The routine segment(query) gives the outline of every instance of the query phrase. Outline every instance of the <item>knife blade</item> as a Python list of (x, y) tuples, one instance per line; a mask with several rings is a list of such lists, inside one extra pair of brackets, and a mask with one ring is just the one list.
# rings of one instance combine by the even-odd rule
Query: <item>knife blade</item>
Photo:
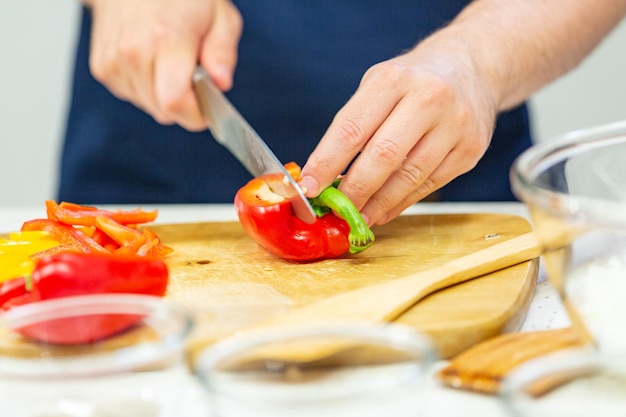
[(202, 67), (197, 67), (193, 76), (193, 84), (203, 115), (214, 138), (232, 153), (254, 177), (260, 177), (266, 181), (272, 191), (289, 200), (296, 216), (301, 220), (310, 224), (315, 221), (316, 216), (308, 200), (300, 188), (268, 146), (217, 87), (213, 83), (206, 71)]

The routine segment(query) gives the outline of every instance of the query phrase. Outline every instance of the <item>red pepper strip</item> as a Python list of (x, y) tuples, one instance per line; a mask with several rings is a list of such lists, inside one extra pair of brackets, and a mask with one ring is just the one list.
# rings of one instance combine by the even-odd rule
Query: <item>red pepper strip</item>
[(69, 248), (71, 247), (73, 251), (89, 253), (93, 252), (108, 253), (108, 251), (91, 238), (72, 226), (64, 224), (48, 219), (35, 219), (24, 222), (20, 231), (47, 231), (53, 239), (57, 240), (61, 244)]
[(135, 229), (118, 223), (113, 219), (100, 216), (96, 218), (96, 226), (121, 246), (115, 252), (124, 253), (133, 253), (140, 256), (145, 256), (149, 255), (163, 257), (173, 252), (173, 249), (161, 243), (159, 238), (153, 232), (146, 228), (141, 231)]
[[(33, 290), (25, 295), (19, 295), (4, 302), (14, 309), (17, 305), (69, 296), (92, 294), (117, 293), (130, 293), (163, 296), (166, 290), (169, 276), (166, 264), (160, 258), (91, 253), (92, 254), (66, 252), (43, 258), (36, 265), (32, 275)], [(72, 344), (89, 343), (114, 335), (136, 324), (142, 318), (136, 315), (108, 314), (93, 315), (50, 320), (16, 329), (24, 335), (43, 342), (57, 344)]]
[[(272, 192), (263, 178), (255, 178), (237, 192), (235, 199), (235, 206), (240, 222), (247, 233), (264, 248), (281, 258), (299, 261), (310, 261), (336, 257), (349, 251), (353, 253), (362, 251), (373, 244), (374, 236), (352, 203), (335, 188), (331, 191), (324, 190), (318, 198), (310, 201), (318, 208), (318, 219), (312, 224), (306, 224), (295, 216), (289, 201)], [(301, 170), (294, 162), (284, 165), (296, 180)], [(326, 206), (325, 211), (321, 206)], [(345, 218), (340, 218), (336, 213)]]
[(58, 253), (69, 252), (75, 252), (79, 253), (83, 251), (78, 249), (75, 245), (61, 244), (32, 254), (28, 257), (33, 261), (36, 262), (42, 258), (46, 256), (53, 255)]
[(96, 211), (99, 209), (96, 207), (92, 206), (88, 206), (66, 201), (62, 201), (58, 204), (61, 208), (75, 211)]
[(135, 228), (123, 225), (111, 218), (106, 216), (99, 216), (95, 218), (95, 224), (97, 228), (101, 230), (117, 243), (121, 246), (127, 246), (132, 244), (135, 240), (143, 238), (143, 234)]
[(120, 246), (128, 246), (138, 239), (144, 239), (143, 233), (133, 227), (125, 226), (110, 218), (105, 216), (98, 216), (96, 219), (96, 227), (104, 232)]
[(156, 256), (162, 258), (173, 252), (173, 249), (161, 243), (161, 242), (157, 235), (148, 228), (144, 228), (143, 233), (146, 238), (146, 242), (138, 248), (137, 252), (136, 252), (138, 256)]
[(117, 222), (124, 225), (133, 224), (139, 224), (151, 222), (155, 220), (157, 216), (157, 211), (146, 211), (139, 209), (128, 211), (119, 210), (113, 211), (96, 209), (92, 207), (86, 207), (77, 205), (73, 203), (64, 203), (58, 204), (52, 200), (46, 200), (46, 210), (49, 219), (56, 220), (66, 224), (74, 225), (95, 226), (95, 217), (104, 216), (109, 217), (113, 219)]
[(116, 242), (109, 236), (100, 229), (96, 227), (91, 237), (102, 246), (110, 252), (115, 251), (121, 246)]

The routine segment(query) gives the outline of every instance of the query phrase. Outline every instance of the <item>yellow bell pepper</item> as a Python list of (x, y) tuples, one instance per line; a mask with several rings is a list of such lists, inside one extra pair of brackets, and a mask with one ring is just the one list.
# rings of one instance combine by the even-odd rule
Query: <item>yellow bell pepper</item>
[(34, 267), (34, 263), (29, 257), (33, 254), (59, 245), (59, 242), (50, 237), (49, 233), (42, 231), (27, 231), (23, 232), (16, 232), (10, 233), (8, 239), (4, 239), (0, 238), (0, 283), (7, 280), (31, 274)]

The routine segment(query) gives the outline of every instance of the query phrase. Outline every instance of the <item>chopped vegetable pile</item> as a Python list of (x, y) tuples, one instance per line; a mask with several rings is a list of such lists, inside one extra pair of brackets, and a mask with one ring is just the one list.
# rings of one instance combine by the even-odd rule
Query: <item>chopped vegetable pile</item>
[(65, 202), (58, 203), (52, 200), (46, 200), (47, 218), (32, 219), (24, 222), (20, 232), (11, 233), (8, 239), (0, 239), (0, 282), (31, 273), (36, 261), (46, 255), (65, 252), (98, 253), (121, 253), (162, 258), (172, 252), (171, 248), (161, 243), (160, 238), (147, 228), (138, 229), (138, 225), (155, 221), (158, 211), (130, 210), (104, 210), (94, 207)]
[[(173, 252), (172, 248), (162, 243), (158, 236), (146, 227), (139, 229), (139, 225), (155, 221), (157, 211), (131, 210), (106, 210), (70, 203), (49, 200), (45, 202), (47, 217), (24, 221), (20, 232), (10, 233), (8, 239), (0, 239), (0, 311), (40, 301), (69, 296), (114, 293), (128, 293), (161, 296), (165, 294), (169, 278), (168, 270), (163, 258)], [(133, 325), (142, 318), (135, 316), (109, 316), (105, 314), (80, 318), (74, 325), (70, 319), (54, 320), (16, 330), (29, 337), (50, 343), (67, 344), (86, 343), (110, 336)]]

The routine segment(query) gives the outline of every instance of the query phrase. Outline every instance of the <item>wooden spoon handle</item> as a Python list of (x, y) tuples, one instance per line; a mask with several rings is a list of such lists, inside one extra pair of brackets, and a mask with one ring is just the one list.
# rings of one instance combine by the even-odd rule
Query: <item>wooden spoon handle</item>
[[(501, 387), (502, 382), (513, 369), (532, 359), (564, 349), (581, 348), (587, 345), (579, 333), (572, 327), (565, 328), (527, 332), (506, 333), (484, 341), (475, 345), (451, 359), (449, 363), (435, 374), (435, 378), (446, 386), (489, 394), (497, 394)], [(563, 382), (573, 376), (572, 374), (558, 374), (559, 378), (549, 380), (541, 379), (532, 384), (533, 394), (540, 394), (559, 383)]]
[(389, 281), (339, 294), (294, 310), (263, 324), (264, 325), (278, 325), (335, 321), (365, 321), (376, 322), (393, 320), (426, 296), (440, 289), (536, 258), (541, 254), (540, 244), (534, 232), (530, 232), (456, 259), (434, 268)]

